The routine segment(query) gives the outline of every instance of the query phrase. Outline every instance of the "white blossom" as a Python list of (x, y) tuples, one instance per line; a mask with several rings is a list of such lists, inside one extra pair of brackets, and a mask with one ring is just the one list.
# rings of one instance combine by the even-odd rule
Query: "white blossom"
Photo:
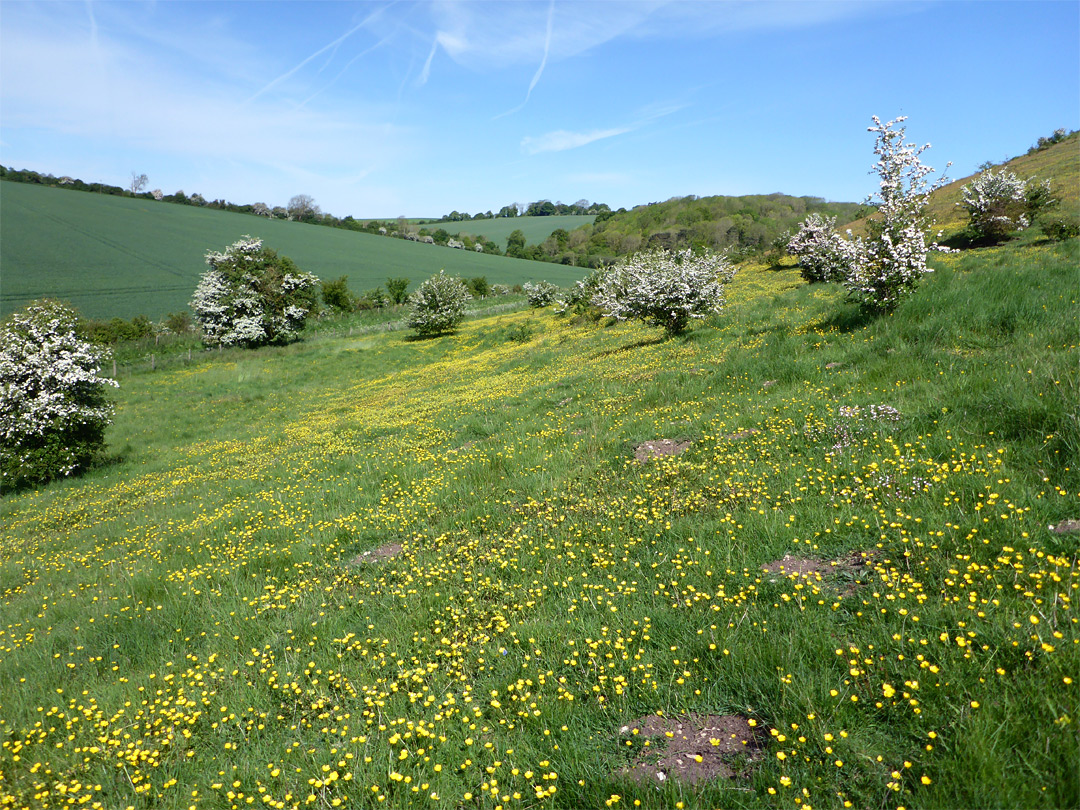
[(290, 260), (264, 248), (261, 239), (245, 236), (222, 251), (207, 251), (206, 258), (208, 267), (194, 293), (191, 306), (207, 344), (254, 346), (266, 343), (281, 343), (296, 339), (302, 330), (307, 317), (317, 308), (316, 289), (320, 281), (314, 275), (298, 270)]
[(610, 316), (619, 320), (640, 319), (649, 324), (662, 326), (671, 334), (681, 333), (692, 319), (699, 319), (720, 310), (725, 303), (724, 285), (732, 280), (736, 271), (723, 254), (708, 251), (699, 254), (688, 249), (672, 253), (656, 249), (635, 254), (609, 270), (600, 281), (598, 290), (592, 300)]
[(943, 246), (926, 243), (930, 222), (923, 213), (931, 193), (948, 182), (943, 175), (931, 184), (925, 178), (935, 170), (921, 163), (920, 157), (931, 145), (917, 146), (904, 142), (905, 128), (893, 128), (906, 119), (901, 117), (883, 124), (877, 116), (873, 116), (874, 125), (867, 130), (876, 133), (875, 153), (879, 159), (871, 171), (880, 177), (879, 192), (867, 198), (867, 204), (879, 200), (877, 213), (868, 220), (868, 237), (854, 240), (851, 263), (843, 282), (851, 297), (870, 310), (889, 312), (916, 288), (923, 275), (933, 271), (926, 264), (926, 253), (931, 249), (947, 251)]
[(527, 282), (521, 286), (530, 306), (534, 308), (542, 308), (554, 303), (559, 292), (559, 288), (555, 285), (545, 280), (537, 282)]
[(422, 335), (434, 335), (451, 330), (464, 318), (466, 304), (472, 297), (464, 283), (459, 279), (446, 275), (442, 272), (424, 281), (410, 297), (410, 310), (405, 323)]
[(841, 281), (848, 273), (857, 257), (858, 244), (841, 236), (835, 229), (836, 217), (824, 217), (812, 212), (800, 226), (798, 231), (788, 242), (787, 249), (790, 254), (797, 257), (805, 279), (810, 282), (822, 282)]
[(1001, 239), (1011, 232), (1023, 230), (1030, 226), (1029, 195), (1033, 190), (1039, 192), (1039, 196), (1048, 200), (1050, 192), (1049, 180), (1037, 185), (1033, 177), (1023, 181), (1013, 172), (1006, 170), (995, 173), (991, 170), (977, 177), (961, 188), (963, 199), (958, 205), (963, 205), (969, 212), (971, 229), (979, 236), (995, 240)]
[(99, 375), (101, 363), (109, 357), (109, 351), (81, 339), (76, 333), (77, 317), (73, 311), (54, 301), (40, 301), (11, 316), (0, 329), (0, 463), (3, 487), (70, 475), (86, 465), (103, 443), (104, 429), (110, 424), (114, 406), (104, 397), (104, 386), (117, 386), (116, 381)]

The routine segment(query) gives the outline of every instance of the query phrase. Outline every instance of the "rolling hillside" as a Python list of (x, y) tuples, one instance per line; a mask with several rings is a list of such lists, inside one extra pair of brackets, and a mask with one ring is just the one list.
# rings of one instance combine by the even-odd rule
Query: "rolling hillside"
[[(1051, 217), (1061, 214), (1076, 217), (1080, 212), (1080, 133), (1074, 133), (1060, 142), (1036, 152), (1015, 157), (993, 168), (994, 173), (1004, 170), (1011, 171), (1023, 179), (1051, 180), (1052, 196), (1059, 201), (1058, 207), (1050, 213)], [(968, 216), (962, 205), (962, 188), (977, 176), (980, 172), (953, 181), (933, 194), (927, 209), (947, 237), (964, 229), (968, 222)], [(866, 233), (863, 219), (842, 226), (841, 231), (849, 227), (856, 236)], [(928, 152), (927, 164), (938, 166), (934, 159), (946, 160)]]
[(0, 183), (0, 273), (0, 314), (6, 315), (34, 298), (55, 297), (73, 304), (84, 316), (96, 318), (146, 316), (156, 318), (185, 308), (204, 268), (203, 257), (207, 250), (220, 250), (244, 233), (262, 237), (267, 245), (291, 258), (303, 269), (326, 279), (348, 275), (350, 288), (359, 292), (384, 283), (387, 277), (407, 277), (417, 282), (441, 270), (463, 277), (485, 275), (491, 283), (517, 283), (544, 278), (561, 285), (581, 277), (581, 269), (475, 253), (287, 221), (263, 219), (234, 213), (8, 182)]
[(836, 284), (805, 285), (794, 268), (744, 267), (729, 287), (726, 309), (676, 340), (635, 323), (613, 325), (529, 310), (470, 320), (455, 334), (424, 341), (396, 332), (332, 337), (265, 349), (199, 353), (186, 366), (124, 375), (105, 462), (84, 476), (0, 499), (0, 808), (63, 808), (587, 810), (1076, 808), (1080, 802), (1080, 560), (1076, 241), (1011, 245), (944, 255), (924, 286), (887, 318), (861, 315)]

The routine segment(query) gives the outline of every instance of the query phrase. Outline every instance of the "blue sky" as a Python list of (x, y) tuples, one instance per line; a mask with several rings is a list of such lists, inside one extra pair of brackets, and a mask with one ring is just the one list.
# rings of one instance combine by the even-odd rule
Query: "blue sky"
[(933, 143), (925, 161), (960, 178), (983, 162), (1023, 153), (1041, 134), (1080, 127), (1080, 2), (568, 2), (144, 2), (0, 3), (0, 164), (127, 186), (132, 170), (148, 174), (151, 188), (281, 206), (295, 193), (310, 194), (328, 213), (360, 217), (437, 216), (455, 209), (473, 214), (513, 202), (594, 200), (627, 207), (674, 196), (781, 192), (859, 202), (873, 190), (870, 116), (906, 116), (909, 140)]

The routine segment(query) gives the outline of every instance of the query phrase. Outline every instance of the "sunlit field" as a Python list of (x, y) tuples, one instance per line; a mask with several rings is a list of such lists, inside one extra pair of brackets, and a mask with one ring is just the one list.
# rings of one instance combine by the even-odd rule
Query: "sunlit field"
[[(0, 807), (353, 808), (1074, 807), (1080, 804), (1080, 566), (1080, 520), (1077, 240), (974, 251), (932, 260), (937, 270), (891, 317), (864, 318), (834, 285), (805, 286), (794, 269), (743, 268), (729, 289), (727, 310), (675, 340), (642, 326), (557, 318), (550, 309), (476, 317), (450, 337), (413, 341), (405, 331), (322, 338), (281, 348), (207, 355), (188, 366), (123, 376), (108, 462), (79, 479), (4, 499), (0, 553)], [(735, 751), (720, 734), (689, 759), (717, 767), (715, 779), (647, 778), (670, 741), (635, 732), (634, 721), (647, 717), (732, 716), (747, 729)], [(684, 453), (639, 461), (643, 442), (673, 440)]]

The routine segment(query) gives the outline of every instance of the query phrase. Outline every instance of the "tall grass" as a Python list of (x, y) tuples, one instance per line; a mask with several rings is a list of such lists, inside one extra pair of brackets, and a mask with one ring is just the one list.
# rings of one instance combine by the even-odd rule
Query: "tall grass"
[[(727, 311), (672, 341), (636, 325), (576, 324), (544, 312), (509, 312), (467, 322), (453, 337), (413, 342), (397, 331), (324, 338), (125, 379), (110, 443), (116, 458), (87, 476), (0, 503), (0, 676), (0, 802), (17, 806), (194, 807), (418, 806), (477, 807), (1065, 807), (1078, 805), (1078, 536), (1048, 529), (1078, 514), (1076, 244), (1015, 246), (952, 257), (892, 316), (868, 320), (846, 304), (838, 287), (802, 285), (795, 271), (746, 268), (731, 286)], [(762, 747), (732, 760), (738, 777), (699, 784), (634, 784), (622, 773), (632, 756), (619, 729), (634, 718), (654, 713), (741, 714), (762, 730)], [(634, 446), (658, 437), (692, 441), (683, 455), (637, 463)], [(799, 577), (762, 569), (787, 555), (818, 560), (822, 573)]]

